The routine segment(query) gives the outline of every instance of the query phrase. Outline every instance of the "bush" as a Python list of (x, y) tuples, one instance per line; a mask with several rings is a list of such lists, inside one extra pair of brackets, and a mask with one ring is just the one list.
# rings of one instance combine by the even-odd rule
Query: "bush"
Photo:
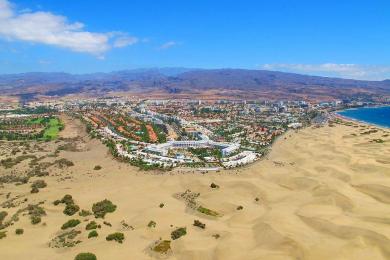
[(96, 230), (92, 230), (88, 235), (88, 238), (98, 237), (98, 234)]
[(219, 185), (215, 184), (216, 183), (211, 183), (210, 187), (214, 189), (215, 188), (219, 188)]
[(148, 227), (151, 228), (153, 227), (154, 229), (156, 226), (156, 222), (155, 221), (151, 221), (148, 223)]
[(46, 215), (44, 208), (40, 207), (39, 204), (35, 205), (31, 205), (31, 204), (27, 206), (28, 213), (30, 216), (31, 223), (34, 225), (40, 223), (41, 221), (41, 216), (42, 216)]
[(237, 210), (242, 210), (243, 209), (243, 205), (242, 207), (241, 205), (237, 207)]
[(164, 203), (160, 203), (159, 207), (162, 208), (164, 207)]
[(66, 195), (62, 198), (60, 202), (66, 204), (74, 204), (74, 201), (71, 195), (68, 194)]
[(30, 192), (33, 193), (38, 193), (39, 191), (40, 190), (36, 187), (33, 187)]
[(6, 237), (7, 235), (6, 236), (6, 231), (2, 231), (1, 233), (0, 231), (0, 239), (2, 239)]
[(75, 165), (74, 164), (73, 162), (66, 159), (64, 158), (62, 158), (57, 160), (53, 163), (56, 164), (57, 164), (60, 169), (62, 169), (66, 167), (70, 167)]
[(186, 229), (185, 227), (180, 227), (182, 228), (179, 228), (171, 232), (171, 237), (174, 241), (175, 240), (187, 234)]
[(86, 230), (90, 230), (98, 228), (98, 226), (96, 222), (94, 221), (89, 222), (86, 226)]
[(112, 227), (112, 224), (108, 222), (104, 221), (103, 220), (103, 224), (107, 225), (108, 226)]
[(74, 260), (97, 260), (97, 258), (94, 254), (90, 253), (81, 253), (77, 255)]
[(63, 212), (65, 214), (71, 216), (73, 215), (80, 210), (80, 207), (77, 205), (75, 203), (71, 195), (67, 194), (68, 195), (64, 195), (64, 196), (61, 200), (57, 200), (53, 202), (54, 205), (58, 205), (61, 203), (65, 204), (66, 206)]
[(80, 224), (81, 223), (80, 220), (74, 219), (70, 219), (72, 220), (69, 220), (65, 223), (62, 225), (61, 229), (63, 230), (74, 227)]
[(57, 236), (52, 239), (49, 243), (49, 247), (54, 248), (68, 248), (73, 247), (82, 242), (81, 240), (74, 239), (81, 234), (81, 231), (73, 229), (70, 229), (72, 230), (62, 232)]
[(159, 253), (164, 254), (166, 254), (170, 249), (171, 251), (170, 243), (171, 245), (171, 241), (169, 240), (164, 240), (160, 242), (152, 249), (152, 250)]
[(117, 233), (109, 234), (106, 238), (107, 241), (111, 241), (113, 240), (119, 243), (122, 243), (125, 238), (123, 233), (119, 232), (115, 232)]
[(34, 187), (38, 188), (38, 189), (47, 187), (47, 185), (45, 181), (43, 180), (37, 180), (33, 182), (31, 186), (33, 189)]
[(41, 217), (39, 216), (31, 216), (31, 222), (33, 225), (37, 224), (41, 222)]
[(79, 216), (80, 216), (84, 217), (89, 216), (93, 214), (89, 211), (87, 210), (82, 209), (84, 210), (82, 210), (79, 212)]
[(103, 168), (99, 165), (96, 165), (94, 168), (94, 170), (101, 170)]
[(219, 213), (210, 209), (206, 208), (202, 206), (200, 206), (197, 208), (197, 212), (198, 210), (199, 212), (207, 215), (216, 217), (219, 216)]
[(6, 211), (1, 211), (0, 214), (0, 225), (2, 222), (8, 214)]
[(72, 203), (68, 203), (70, 204), (67, 204), (63, 212), (65, 214), (71, 216), (75, 214), (75, 213), (79, 211), (80, 207), (77, 205)]
[(198, 220), (194, 220), (194, 224), (192, 225), (199, 227), (203, 229), (205, 229), (206, 225)]
[(117, 206), (115, 205), (110, 201), (106, 199), (104, 200), (93, 204), (92, 209), (93, 212), (96, 218), (104, 218), (107, 213), (111, 213), (115, 211)]
[(15, 232), (16, 235), (20, 235), (24, 233), (24, 229), (16, 229)]

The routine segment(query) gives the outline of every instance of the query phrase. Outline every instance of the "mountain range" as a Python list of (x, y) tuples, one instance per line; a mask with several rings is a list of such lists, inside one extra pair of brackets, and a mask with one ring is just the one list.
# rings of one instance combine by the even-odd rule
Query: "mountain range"
[(41, 97), (60, 97), (71, 95), (105, 96), (126, 93), (139, 96), (173, 98), (189, 98), (272, 99), (312, 99), (321, 100), (344, 99), (372, 99), (390, 97), (390, 80), (378, 81), (367, 81), (348, 79), (313, 76), (273, 71), (236, 69), (198, 69), (176, 68), (153, 68), (151, 69), (140, 69), (120, 71), (108, 73), (79, 74), (57, 73), (46, 73), (38, 72), (0, 75), (0, 89), (3, 95), (18, 96), (24, 99), (31, 99)]

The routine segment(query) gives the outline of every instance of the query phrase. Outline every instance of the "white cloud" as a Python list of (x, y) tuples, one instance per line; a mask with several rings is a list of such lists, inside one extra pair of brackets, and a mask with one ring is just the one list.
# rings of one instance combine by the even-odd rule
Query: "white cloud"
[[(0, 37), (10, 40), (17, 40), (50, 45), (68, 49), (78, 52), (89, 53), (101, 57), (105, 52), (114, 47), (124, 47), (136, 43), (135, 37), (125, 36), (122, 32), (120, 37), (115, 40), (115, 34), (109, 33), (98, 33), (86, 31), (83, 24), (79, 22), (69, 22), (66, 17), (46, 12), (39, 11), (35, 12), (30, 12), (23, 10), (23, 12), (18, 12), (14, 6), (7, 0), (0, 0)], [(115, 42), (112, 45), (111, 41)]]
[(124, 36), (117, 38), (114, 42), (113, 46), (117, 48), (121, 48), (136, 44), (139, 40), (138, 38), (130, 36)]
[(290, 72), (311, 74), (324, 76), (337, 77), (357, 79), (366, 80), (382, 80), (390, 77), (390, 66), (369, 65), (349, 64), (323, 63), (325, 64), (265, 64), (261, 66), (262, 69), (271, 70), (276, 70)]
[(160, 46), (160, 47), (158, 48), (162, 50), (171, 48), (179, 44), (180, 43), (178, 43), (174, 41), (169, 41), (165, 43)]
[(12, 16), (12, 12), (11, 5), (8, 1), (4, 0), (0, 0), (0, 19), (4, 19), (8, 18)]

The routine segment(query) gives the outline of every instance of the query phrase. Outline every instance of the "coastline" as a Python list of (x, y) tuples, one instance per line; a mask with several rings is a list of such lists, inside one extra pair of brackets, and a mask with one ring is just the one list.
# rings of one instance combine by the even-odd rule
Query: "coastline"
[(376, 127), (381, 128), (388, 130), (390, 129), (390, 126), (383, 125), (370, 122), (363, 120), (358, 119), (340, 114), (340, 112), (350, 110), (354, 110), (370, 108), (377, 108), (390, 107), (390, 105), (382, 105), (380, 106), (363, 107), (355, 108), (350, 108), (339, 110), (333, 111), (332, 114), (333, 115), (337, 118), (339, 118), (347, 121), (359, 123)]

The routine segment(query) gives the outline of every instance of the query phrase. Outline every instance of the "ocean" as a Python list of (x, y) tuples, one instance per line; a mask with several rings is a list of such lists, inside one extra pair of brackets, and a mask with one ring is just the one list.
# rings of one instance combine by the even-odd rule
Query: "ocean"
[(387, 107), (368, 107), (352, 109), (349, 109), (337, 112), (338, 114), (342, 115), (342, 116), (372, 124), (384, 127), (390, 128), (390, 106), (385, 106)]

